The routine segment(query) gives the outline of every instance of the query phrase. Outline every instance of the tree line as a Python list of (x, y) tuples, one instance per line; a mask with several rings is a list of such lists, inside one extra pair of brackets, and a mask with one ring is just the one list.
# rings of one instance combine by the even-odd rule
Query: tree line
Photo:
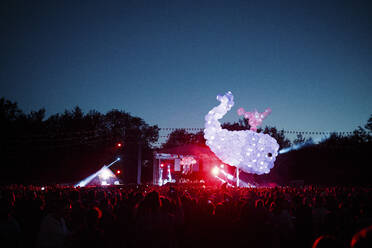
[[(350, 134), (343, 135), (339, 133), (332, 133), (326, 138), (316, 144), (311, 137), (306, 139), (302, 134), (297, 134), (296, 138), (292, 141), (286, 136), (284, 130), (279, 130), (275, 127), (271, 126), (266, 126), (262, 128), (258, 128), (256, 132), (268, 134), (276, 139), (281, 149), (291, 147), (289, 146), (302, 144), (307, 145), (336, 146), (353, 146), (372, 142), (372, 114), (363, 128), (360, 126)], [(200, 131), (196, 133), (189, 132), (184, 129), (177, 129), (170, 133), (168, 138), (164, 144), (162, 144), (162, 148), (168, 148), (188, 144), (205, 145), (204, 132)], [(244, 118), (232, 123), (226, 122), (222, 124), (222, 128), (232, 131), (250, 130), (249, 120)]]
[[(268, 175), (257, 176), (253, 175), (257, 181), (272, 181), (285, 184), (295, 180), (300, 180), (306, 183), (329, 184), (329, 185), (340, 184), (370, 184), (369, 174), (367, 173), (371, 159), (367, 156), (372, 149), (372, 114), (363, 128), (359, 126), (350, 134), (331, 133), (328, 137), (316, 143), (311, 137), (306, 139), (300, 134), (292, 141), (286, 136), (284, 130), (279, 130), (275, 127), (266, 126), (257, 130), (259, 132), (267, 133), (276, 139), (281, 149), (291, 147), (287, 153), (279, 154), (275, 163), (275, 166)], [(169, 148), (175, 146), (181, 146), (187, 144), (193, 144), (205, 146), (205, 141), (203, 132), (192, 133), (182, 129), (171, 132), (167, 140), (162, 146), (162, 148)], [(222, 127), (231, 131), (249, 130), (250, 127), (247, 119), (241, 119), (237, 122), (231, 123), (223, 123)]]
[[(114, 165), (123, 172), (120, 176), (126, 182), (136, 182), (139, 149), (141, 150), (142, 173), (142, 182), (150, 182), (152, 178), (153, 143), (157, 141), (159, 136), (159, 127), (147, 124), (143, 119), (134, 116), (122, 110), (113, 109), (104, 114), (94, 110), (84, 113), (78, 106), (72, 109), (46, 117), (44, 108), (26, 114), (19, 108), (17, 103), (1, 97), (0, 102), (0, 149), (2, 173), (0, 175), (1, 182), (20, 182), (31, 183), (41, 181), (47, 181), (52, 183), (77, 181), (91, 174), (104, 165), (121, 156), (121, 162)], [(360, 160), (366, 158), (372, 147), (372, 114), (363, 128), (359, 127), (350, 135), (333, 134), (315, 145), (311, 138), (306, 139), (300, 134), (292, 141), (286, 136), (284, 131), (271, 126), (260, 128), (258, 132), (267, 133), (277, 140), (281, 149), (301, 144), (304, 148), (297, 151), (293, 151), (278, 156), (276, 165), (270, 174), (271, 177), (279, 175), (287, 179), (306, 178), (314, 175), (313, 171), (328, 171), (325, 175), (333, 170), (341, 174), (346, 171), (356, 171), (356, 176), (363, 171), (365, 163)], [(188, 144), (205, 145), (204, 135), (202, 131), (194, 133), (181, 129), (172, 132), (161, 148), (169, 148)], [(247, 119), (241, 119), (234, 123), (223, 123), (222, 127), (231, 131), (246, 130), (251, 129)], [(116, 147), (117, 142), (124, 145), (120, 147)]]
[[(3, 182), (29, 182), (29, 180), (46, 180), (52, 183), (82, 179), (95, 171), (104, 165), (109, 163), (118, 157), (122, 158), (117, 166), (125, 173), (121, 175), (126, 182), (135, 182), (138, 158), (138, 150), (141, 149), (142, 159), (144, 171), (143, 176), (144, 181), (149, 181), (152, 174), (150, 166), (152, 162), (152, 143), (158, 141), (159, 129), (156, 125), (152, 126), (146, 123), (143, 119), (133, 116), (125, 111), (114, 109), (104, 114), (94, 110), (84, 113), (78, 106), (70, 110), (66, 110), (60, 114), (54, 114), (46, 119), (45, 108), (25, 114), (19, 107), (17, 103), (1, 98), (0, 103), (0, 131), (1, 139), (0, 144), (1, 166), (3, 172), (0, 176)], [(116, 143), (122, 143), (123, 147), (117, 147)]]

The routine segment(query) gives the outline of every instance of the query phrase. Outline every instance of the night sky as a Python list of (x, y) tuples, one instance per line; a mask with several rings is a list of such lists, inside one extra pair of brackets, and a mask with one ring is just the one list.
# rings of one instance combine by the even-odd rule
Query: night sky
[(158, 1), (54, 1), (2, 0), (0, 4), (0, 96), (16, 102), (26, 112), (44, 107), (47, 111), (47, 116), (80, 106), (85, 112), (94, 109), (103, 113), (114, 108), (124, 110), (160, 127), (204, 127), (204, 115), (217, 104), (216, 95), (231, 90), (235, 97), (235, 106), (222, 121), (235, 121), (239, 119), (236, 110), (241, 106), (247, 110), (272, 108), (272, 114), (262, 123), (287, 130), (318, 131), (351, 131), (366, 123), (372, 111), (372, 1), (215, 1)]

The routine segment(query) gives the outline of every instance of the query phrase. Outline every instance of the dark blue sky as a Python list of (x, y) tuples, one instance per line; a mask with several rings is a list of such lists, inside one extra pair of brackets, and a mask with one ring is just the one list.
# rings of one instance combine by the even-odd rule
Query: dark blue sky
[(372, 112), (372, 1), (199, 1), (27, 1), (7, 0), (0, 2), (0, 95), (18, 103), (21, 108), (27, 112), (45, 107), (48, 115), (64, 111), (78, 105), (85, 111), (95, 109), (103, 113), (114, 108), (124, 110), (142, 118), (150, 124), (157, 124), (161, 127), (203, 127), (205, 114), (216, 104), (215, 95), (231, 90), (235, 97), (235, 108), (226, 116), (225, 121), (238, 121), (236, 110), (241, 106), (247, 110), (272, 108), (273, 112), (263, 123), (288, 130), (321, 131), (352, 131), (359, 125), (364, 125)]

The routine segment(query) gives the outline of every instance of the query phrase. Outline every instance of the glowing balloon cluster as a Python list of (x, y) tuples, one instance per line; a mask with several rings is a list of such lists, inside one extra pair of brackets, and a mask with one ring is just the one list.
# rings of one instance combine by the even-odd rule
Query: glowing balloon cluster
[(185, 158), (184, 156), (180, 162), (181, 165), (183, 165), (183, 168), (182, 173), (186, 174), (192, 172), (193, 165), (197, 163), (197, 161), (193, 158), (195, 157), (190, 156), (186, 156)]
[(237, 112), (239, 116), (244, 115), (244, 119), (245, 118), (249, 120), (250, 130), (255, 131), (257, 131), (257, 126), (261, 125), (262, 121), (271, 113), (271, 109), (269, 108), (268, 108), (262, 113), (257, 112), (257, 110), (256, 110), (253, 112), (244, 112), (246, 111), (242, 108), (239, 108)]
[(196, 164), (196, 159), (195, 161), (194, 157), (190, 156), (186, 156), (185, 158), (184, 156), (180, 162), (181, 165), (191, 165)]
[[(210, 148), (223, 162), (237, 167), (245, 172), (259, 174), (269, 173), (270, 169), (274, 166), (274, 162), (278, 153), (279, 146), (276, 140), (267, 134), (259, 133), (255, 132), (256, 128), (271, 111), (270, 109), (261, 114), (257, 113), (258, 115), (252, 123), (254, 128), (250, 130), (240, 131), (230, 131), (222, 128), (218, 120), (222, 118), (232, 107), (234, 104), (232, 92), (228, 92), (224, 95), (218, 95), (216, 100), (220, 101), (220, 104), (212, 109), (205, 117), (205, 123), (204, 136), (207, 142), (206, 143)], [(238, 113), (245, 114), (244, 109), (240, 109)], [(257, 116), (254, 111), (254, 116)]]

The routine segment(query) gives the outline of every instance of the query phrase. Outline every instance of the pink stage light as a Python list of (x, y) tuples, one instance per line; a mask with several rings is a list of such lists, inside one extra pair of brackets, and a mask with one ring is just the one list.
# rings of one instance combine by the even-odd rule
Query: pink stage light
[(212, 170), (212, 174), (216, 176), (219, 174), (220, 169), (216, 166), (216, 168), (215, 166)]

